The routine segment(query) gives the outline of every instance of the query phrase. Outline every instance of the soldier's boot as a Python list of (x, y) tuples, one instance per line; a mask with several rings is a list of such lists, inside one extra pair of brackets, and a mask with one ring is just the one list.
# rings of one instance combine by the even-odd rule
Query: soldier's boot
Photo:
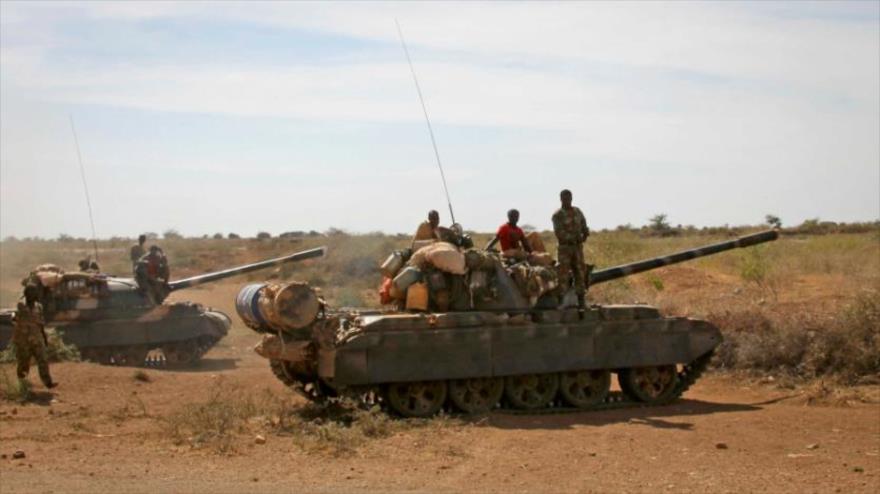
[(41, 374), (40, 378), (44, 385), (47, 389), (51, 389), (57, 387), (58, 383), (53, 381), (49, 375), (45, 375)]
[(48, 364), (45, 362), (41, 362), (39, 365), (39, 372), (40, 378), (43, 383), (47, 389), (51, 389), (57, 386), (57, 382), (53, 382), (53, 381), (49, 372)]

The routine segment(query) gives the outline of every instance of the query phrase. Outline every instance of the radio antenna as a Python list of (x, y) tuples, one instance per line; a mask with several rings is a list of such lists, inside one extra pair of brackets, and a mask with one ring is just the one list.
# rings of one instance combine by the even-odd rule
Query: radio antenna
[(98, 251), (95, 228), (89, 192), (88, 188), (82, 159), (76, 131), (72, 114), (70, 114), (69, 117), (75, 143), (82, 181), (86, 198), (91, 229), (93, 246), (95, 255), (95, 262), (98, 263)]
[(438, 149), (424, 100), (416, 74), (399, 22), (395, 17), (395, 22), (403, 49), (408, 62), (423, 111), (435, 155), (440, 173), (447, 201), (452, 223), (455, 224), (455, 219), (447, 184)]

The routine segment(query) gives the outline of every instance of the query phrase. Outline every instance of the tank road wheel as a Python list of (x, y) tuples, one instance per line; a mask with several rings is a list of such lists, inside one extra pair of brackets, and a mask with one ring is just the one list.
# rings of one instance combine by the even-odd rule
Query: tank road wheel
[(560, 374), (560, 394), (567, 404), (579, 408), (590, 408), (603, 402), (609, 392), (611, 379), (610, 372), (606, 370), (585, 370), (564, 372)]
[(196, 342), (192, 340), (185, 340), (174, 343), (163, 345), (162, 350), (165, 356), (167, 366), (181, 366), (189, 364), (197, 358), (198, 350), (198, 346)]
[(442, 408), (447, 396), (447, 385), (445, 381), (427, 381), (423, 382), (394, 383), (389, 384), (386, 391), (389, 405), (396, 412), (405, 417), (413, 417), (420, 418), (432, 416)]
[(559, 374), (531, 374), (505, 377), (505, 386), (504, 393), (510, 403), (514, 408), (523, 409), (536, 409), (546, 407), (553, 401), (559, 388)]
[(624, 369), (618, 375), (619, 384), (624, 393), (635, 400), (647, 403), (659, 403), (671, 398), (676, 389), (677, 377), (675, 364), (665, 366), (643, 367)]
[(449, 384), (449, 397), (453, 404), (461, 411), (468, 414), (479, 414), (489, 412), (500, 400), (504, 390), (504, 381), (500, 378), (474, 378), (470, 379), (451, 380)]

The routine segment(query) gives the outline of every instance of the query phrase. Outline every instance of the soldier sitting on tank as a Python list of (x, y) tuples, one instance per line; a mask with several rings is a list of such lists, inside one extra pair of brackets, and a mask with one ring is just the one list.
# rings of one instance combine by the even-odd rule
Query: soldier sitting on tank
[(486, 250), (492, 250), (496, 244), (500, 242), (502, 256), (506, 259), (517, 261), (525, 260), (532, 251), (523, 231), (520, 227), (517, 226), (520, 214), (517, 209), (512, 209), (507, 212), (508, 221), (500, 226), (494, 238), (486, 245)]
[(81, 260), (77, 263), (81, 272), (90, 272), (99, 273), (100, 269), (96, 261), (91, 261), (90, 257)]
[(16, 311), (12, 339), (15, 346), (17, 365), (17, 377), (21, 380), (26, 379), (29, 374), (31, 359), (36, 359), (40, 378), (46, 388), (54, 388), (57, 384), (52, 381), (49, 370), (47, 350), (48, 344), (44, 330), (43, 306), (38, 302), (39, 288), (32, 283), (25, 286), (23, 300), (19, 301)]
[(170, 275), (170, 271), (167, 259), (162, 250), (162, 249), (154, 245), (150, 247), (149, 252), (140, 258), (135, 268), (135, 279), (139, 287), (150, 299), (153, 303), (159, 304), (166, 298), (168, 291), (168, 283)]
[(144, 246), (146, 239), (146, 235), (142, 234), (138, 236), (138, 243), (133, 245), (130, 250), (130, 258), (132, 266), (133, 271), (141, 257), (147, 253)]
[(440, 220), (439, 213), (435, 210), (429, 210), (427, 220), (420, 223), (413, 239), (413, 246), (414, 248), (418, 242), (440, 240), (439, 224)]
[(413, 252), (430, 243), (436, 241), (448, 242), (463, 248), (469, 248), (473, 246), (473, 242), (468, 235), (464, 234), (462, 227), (458, 224), (454, 224), (448, 228), (439, 226), (440, 220), (439, 214), (435, 209), (428, 212), (428, 219), (420, 224), (413, 239), (412, 246)]

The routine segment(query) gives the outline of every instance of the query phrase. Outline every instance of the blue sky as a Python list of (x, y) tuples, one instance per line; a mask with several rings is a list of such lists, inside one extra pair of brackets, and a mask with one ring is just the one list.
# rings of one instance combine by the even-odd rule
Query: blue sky
[(593, 228), (643, 224), (655, 213), (665, 212), (673, 223), (704, 225), (756, 223), (772, 212), (791, 225), (813, 217), (839, 221), (876, 220), (880, 212), (880, 2), (551, 3), (170, 3), (23, 3), (3, 1), (0, 12), (0, 236), (89, 235), (88, 218), (68, 115), (75, 118), (99, 237), (176, 229), (188, 235), (343, 228), (356, 232), (412, 230), (428, 209), (439, 209), (448, 222), (442, 188), (418, 99), (396, 34), (395, 17), (404, 29), (433, 123), (458, 220), (472, 230), (494, 230), (511, 206), (521, 210), (523, 223), (548, 228), (560, 188), (570, 188)]

